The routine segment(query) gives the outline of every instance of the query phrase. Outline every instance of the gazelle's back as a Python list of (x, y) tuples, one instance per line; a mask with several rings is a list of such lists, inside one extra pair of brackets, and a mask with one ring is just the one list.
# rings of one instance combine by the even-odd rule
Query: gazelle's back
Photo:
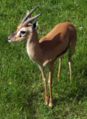
[[(51, 58), (55, 57), (54, 58), (63, 53), (63, 51), (64, 53), (67, 48), (68, 50), (69, 44), (70, 42), (74, 43), (72, 44), (75, 45), (76, 39), (76, 30), (74, 25), (68, 22), (63, 22), (65, 23), (61, 23), (57, 25), (44, 37), (39, 41), (40, 47), (41, 47), (43, 52), (46, 54), (44, 55), (48, 55), (46, 56), (50, 58), (53, 57)], [(76, 46), (72, 46), (74, 47)]]
[(67, 34), (67, 36), (70, 31), (75, 32), (76, 30), (75, 31), (75, 26), (69, 22), (63, 22), (65, 23), (61, 23), (55, 26), (45, 37), (41, 38), (39, 42), (41, 43), (42, 42), (51, 40), (49, 41), (54, 40), (56, 39), (54, 38), (58, 38), (57, 37), (60, 33), (61, 37), (65, 37), (66, 33)]

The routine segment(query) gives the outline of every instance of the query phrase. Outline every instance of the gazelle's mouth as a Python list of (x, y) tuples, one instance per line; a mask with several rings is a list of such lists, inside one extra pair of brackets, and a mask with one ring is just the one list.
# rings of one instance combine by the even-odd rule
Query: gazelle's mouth
[(13, 41), (9, 40), (7, 41), (10, 43)]

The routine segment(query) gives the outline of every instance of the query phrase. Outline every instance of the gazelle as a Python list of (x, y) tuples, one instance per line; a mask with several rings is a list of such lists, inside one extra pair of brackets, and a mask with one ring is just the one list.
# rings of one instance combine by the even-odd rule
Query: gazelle
[[(21, 41), (25, 39), (27, 39), (27, 44), (26, 46), (27, 52), (31, 60), (35, 62), (38, 66), (41, 72), (43, 81), (44, 82), (45, 96), (45, 104), (51, 107), (53, 106), (52, 89), (52, 80), (54, 68), (54, 63), (57, 58), (59, 58), (59, 67), (58, 76), (60, 79), (61, 69), (61, 58), (68, 50), (68, 60), (70, 76), (70, 81), (72, 77), (71, 62), (72, 56), (75, 50), (76, 42), (76, 29), (74, 25), (72, 23), (68, 22), (61, 23), (57, 25), (45, 36), (39, 40), (38, 37), (37, 28), (36, 24), (37, 20), (40, 15), (40, 14), (34, 17), (31, 17), (32, 12), (36, 9), (36, 8), (27, 13), (27, 14), (23, 19), (21, 23), (17, 28), (16, 32), (15, 32), (8, 37), (8, 41), (11, 42), (17, 41)], [(45, 66), (48, 66), (49, 68), (49, 77), (47, 80), (46, 75), (44, 69)]]

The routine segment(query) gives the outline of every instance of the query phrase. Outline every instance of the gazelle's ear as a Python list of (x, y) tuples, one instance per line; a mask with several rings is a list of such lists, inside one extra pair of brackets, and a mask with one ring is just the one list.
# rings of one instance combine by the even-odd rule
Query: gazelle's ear
[(33, 24), (33, 29), (36, 29), (38, 26), (38, 21), (35, 21)]

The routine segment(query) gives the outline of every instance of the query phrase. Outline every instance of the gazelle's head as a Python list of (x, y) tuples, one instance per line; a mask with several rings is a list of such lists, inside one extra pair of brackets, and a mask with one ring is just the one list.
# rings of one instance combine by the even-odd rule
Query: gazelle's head
[(31, 10), (31, 11), (27, 13), (25, 17), (23, 19), (21, 23), (17, 28), (17, 30), (8, 37), (8, 42), (23, 41), (21, 40), (27, 39), (27, 38), (32, 31), (33, 30), (33, 26), (34, 26), (37, 20), (37, 18), (41, 15), (39, 14), (34, 17), (31, 17), (31, 15), (33, 12), (33, 10), (34, 12), (37, 7)]

